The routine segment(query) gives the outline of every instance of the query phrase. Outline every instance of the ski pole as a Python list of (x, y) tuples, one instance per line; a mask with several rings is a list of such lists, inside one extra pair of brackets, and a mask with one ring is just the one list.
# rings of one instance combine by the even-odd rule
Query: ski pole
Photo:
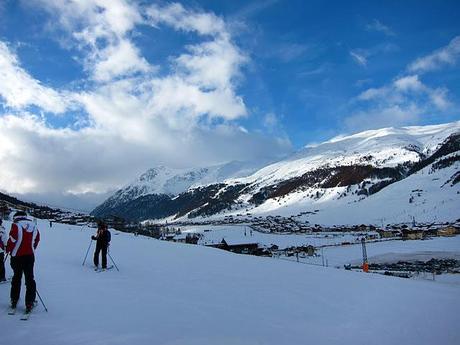
[(82, 264), (83, 267), (86, 261), (87, 257), (87, 256), (91, 247), (93, 239), (91, 239), (90, 243), (85, 256), (84, 260)]
[(116, 268), (118, 272), (119, 270), (117, 266), (109, 252), (109, 250), (107, 253), (115, 267), (116, 267)]
[(6, 262), (9, 255), (9, 253), (7, 253), (3, 262), (4, 264)]
[(38, 289), (36, 289), (36, 292), (46, 312), (48, 312), (48, 310), (45, 305), (38, 291)]

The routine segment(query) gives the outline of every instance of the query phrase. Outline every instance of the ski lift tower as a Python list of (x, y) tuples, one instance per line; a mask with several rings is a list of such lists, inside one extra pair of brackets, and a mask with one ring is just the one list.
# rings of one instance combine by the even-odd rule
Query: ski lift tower
[(366, 246), (365, 242), (365, 238), (363, 237), (362, 236), (361, 242), (362, 246), (363, 258), (363, 267), (362, 265), (363, 272), (365, 272), (367, 273), (369, 269), (368, 262)]

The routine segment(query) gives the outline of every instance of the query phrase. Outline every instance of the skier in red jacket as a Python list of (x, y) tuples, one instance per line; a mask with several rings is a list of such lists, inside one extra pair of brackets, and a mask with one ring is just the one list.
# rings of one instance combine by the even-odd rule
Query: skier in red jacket
[(7, 252), (11, 257), (10, 263), (14, 273), (12, 280), (10, 298), (11, 296), (11, 308), (15, 309), (20, 295), (22, 274), (24, 274), (26, 287), (26, 296), (25, 301), (27, 314), (32, 310), (36, 296), (36, 285), (33, 272), (35, 259), (34, 252), (37, 247), (40, 240), (40, 234), (38, 229), (34, 223), (28, 218), (26, 212), (19, 211), (15, 213), (11, 227), (9, 239), (7, 245)]

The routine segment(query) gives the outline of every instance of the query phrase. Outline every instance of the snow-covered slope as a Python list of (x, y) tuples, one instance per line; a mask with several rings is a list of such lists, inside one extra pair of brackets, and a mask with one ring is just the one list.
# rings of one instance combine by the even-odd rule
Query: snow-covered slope
[[(327, 218), (316, 217), (317, 221), (334, 220), (342, 224), (350, 224), (350, 217), (343, 217), (348, 213), (347, 209), (369, 211), (360, 221), (360, 211), (352, 218), (354, 222), (362, 223), (366, 220), (388, 218), (389, 223), (412, 215), (423, 213), (425, 219), (452, 220), (460, 217), (454, 206), (458, 202), (460, 159), (460, 121), (442, 125), (393, 128), (367, 131), (349, 136), (335, 138), (321, 144), (306, 147), (288, 158), (266, 166), (248, 176), (234, 177), (224, 174), (227, 178), (217, 179), (215, 173), (208, 172), (204, 178), (200, 173), (183, 185), (174, 180), (173, 186), (181, 186), (182, 193), (172, 193), (174, 197), (158, 197), (158, 193), (167, 191), (163, 178), (158, 178), (162, 187), (138, 192), (137, 187), (118, 193), (95, 210), (93, 214), (102, 216), (115, 212), (124, 217), (139, 220), (150, 218), (175, 218), (216, 217), (249, 212), (254, 215), (290, 215), (334, 209), (343, 210)], [(417, 189), (424, 190), (427, 203), (434, 202), (431, 206), (414, 203), (410, 194)], [(392, 205), (402, 216), (393, 212), (387, 213), (386, 200), (394, 200)], [(452, 204), (449, 213), (435, 211), (443, 203)], [(123, 201), (125, 192), (129, 194), (129, 202)], [(431, 178), (419, 178), (428, 171)], [(368, 204), (367, 199), (372, 200), (373, 206), (363, 207)], [(123, 207), (114, 207), (121, 201)], [(396, 196), (384, 196), (395, 192)], [(405, 206), (411, 199), (410, 207)], [(388, 188), (394, 185), (399, 187)]]
[(116, 192), (115, 195), (108, 199), (114, 206), (147, 195), (153, 194), (175, 196), (191, 188), (204, 185), (221, 182), (230, 178), (236, 178), (248, 175), (255, 171), (261, 165), (257, 162), (252, 164), (234, 161), (226, 164), (202, 168), (186, 169), (174, 169), (163, 166), (150, 169), (141, 175), (135, 180)]
[[(274, 213), (285, 216), (299, 215), (298, 220), (308, 221), (313, 224), (333, 225), (338, 224), (372, 224), (379, 225), (391, 223), (411, 223), (414, 219), (418, 222), (456, 221), (460, 216), (460, 183), (452, 185), (452, 177), (457, 175), (460, 170), (460, 162), (458, 161), (450, 166), (442, 169), (434, 169), (432, 164), (404, 179), (388, 186), (377, 193), (366, 197), (354, 194), (347, 197), (339, 197), (347, 192), (348, 187), (330, 188), (321, 192), (320, 199), (310, 198), (303, 192), (292, 193), (284, 198), (271, 200), (251, 210), (255, 215), (269, 215)], [(353, 188), (349, 188), (348, 193), (353, 193)]]
[(1, 296), (0, 303), (4, 312), (0, 314), (1, 344), (31, 345), (109, 344), (206, 345), (227, 344), (235, 345), (319, 344), (399, 344), (414, 345), (435, 344), (452, 345), (460, 343), (459, 314), (460, 303), (458, 286), (428, 281), (418, 281), (305, 265), (273, 259), (238, 255), (214, 249), (159, 241), (112, 231), (111, 255), (121, 269), (96, 274), (88, 264), (82, 267), (82, 261), (94, 229), (56, 224), (49, 230), (47, 222), (39, 221), (38, 225), (42, 232), (42, 240), (37, 252), (35, 271), (38, 290), (49, 310), (47, 314), (39, 304), (28, 321), (19, 321), (20, 315), (10, 316), (6, 314), (9, 290), (9, 285), (0, 285)]
[(134, 200), (147, 196), (153, 196), (158, 197), (162, 200), (174, 197), (186, 191), (191, 188), (195, 188), (199, 186), (219, 183), (227, 179), (243, 177), (251, 174), (268, 162), (265, 160), (254, 162), (246, 162), (234, 161), (224, 164), (202, 168), (184, 169), (174, 169), (163, 166), (150, 169), (141, 175), (135, 180), (122, 188), (96, 208), (92, 213), (96, 215), (107, 215), (107, 213), (117, 213), (122, 208)]
[(433, 153), (444, 140), (454, 133), (460, 132), (460, 121), (452, 123), (432, 126), (421, 126), (397, 128), (385, 128), (377, 130), (371, 130), (348, 136), (337, 137), (326, 142), (312, 146), (308, 146), (286, 159), (263, 168), (251, 176), (238, 180), (242, 182), (256, 182), (266, 185), (290, 178), (300, 176), (309, 171), (316, 170), (323, 167), (333, 167), (349, 165), (369, 164), (376, 167), (394, 167), (409, 162), (417, 162), (424, 156), (428, 156)]

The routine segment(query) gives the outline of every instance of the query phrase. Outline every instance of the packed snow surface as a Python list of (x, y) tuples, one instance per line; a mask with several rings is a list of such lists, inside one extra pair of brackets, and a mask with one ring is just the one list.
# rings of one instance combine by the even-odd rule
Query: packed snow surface
[(39, 304), (29, 321), (19, 321), (20, 315), (10, 316), (6, 313), (9, 297), (9, 285), (0, 285), (2, 307), (4, 312), (0, 314), (1, 344), (29, 344), (137, 344), (178, 345), (233, 344), (249, 345), (284, 344), (460, 344), (459, 322), (460, 292), (458, 286), (427, 281), (416, 281), (300, 264), (274, 259), (239, 255), (200, 246), (164, 242), (112, 231), (112, 243), (110, 253), (120, 269), (96, 274), (90, 266), (93, 245), (86, 266), (81, 265), (94, 229), (56, 224), (50, 229), (48, 222), (38, 221), (43, 236), (36, 257), (35, 273), (38, 289), (48, 308), (47, 314)]

